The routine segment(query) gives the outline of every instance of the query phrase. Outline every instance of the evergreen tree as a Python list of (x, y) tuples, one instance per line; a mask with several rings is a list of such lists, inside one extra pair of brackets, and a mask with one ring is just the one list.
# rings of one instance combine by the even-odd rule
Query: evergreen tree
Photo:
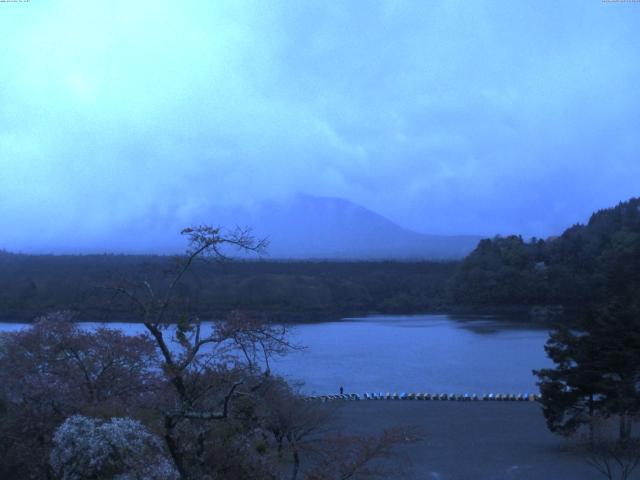
[(640, 317), (636, 309), (626, 304), (613, 302), (606, 307), (594, 308), (582, 316), (578, 331), (561, 328), (552, 333), (545, 347), (546, 352), (556, 365), (555, 368), (533, 371), (540, 379), (539, 384), (542, 397), (543, 411), (550, 431), (571, 435), (582, 425), (590, 425), (594, 417), (618, 416), (620, 421), (619, 440), (621, 444), (627, 443), (631, 435), (632, 418), (640, 412)]
[(632, 418), (640, 412), (640, 316), (637, 309), (625, 303), (613, 302), (608, 306), (595, 311), (588, 317), (586, 327), (588, 334), (587, 338), (594, 344), (593, 354), (596, 358), (601, 378), (602, 404), (602, 414), (606, 416), (617, 415), (620, 421), (619, 439), (621, 443), (627, 443), (631, 435)]
[(550, 430), (564, 435), (572, 435), (581, 425), (589, 425), (591, 437), (593, 433), (591, 428), (592, 420), (601, 407), (602, 397), (602, 379), (594, 345), (586, 335), (575, 333), (563, 327), (551, 333), (545, 347), (547, 354), (556, 364), (556, 368), (533, 371), (538, 376), (544, 415)]

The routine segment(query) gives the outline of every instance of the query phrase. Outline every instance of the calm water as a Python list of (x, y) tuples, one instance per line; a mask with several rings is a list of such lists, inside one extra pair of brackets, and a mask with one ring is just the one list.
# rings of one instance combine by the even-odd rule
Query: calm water
[[(548, 332), (522, 323), (477, 318), (460, 320), (443, 315), (422, 315), (418, 316), (379, 316), (315, 324), (296, 325), (292, 329), (293, 341), (307, 349), (273, 361), (272, 369), (290, 379), (304, 381), (303, 390), (308, 393), (336, 393), (342, 384), (348, 392), (382, 392), (505, 393), (531, 392), (536, 390), (532, 369), (550, 365), (543, 348)], [(109, 325), (133, 333), (144, 332), (144, 326), (137, 324), (118, 323)], [(0, 324), (0, 332), (23, 328), (24, 324)], [(98, 324), (84, 324), (91, 328)]]

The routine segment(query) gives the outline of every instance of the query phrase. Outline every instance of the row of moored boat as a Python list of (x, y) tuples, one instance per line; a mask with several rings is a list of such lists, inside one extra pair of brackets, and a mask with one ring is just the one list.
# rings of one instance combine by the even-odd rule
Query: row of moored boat
[(534, 402), (540, 400), (540, 395), (527, 393), (519, 394), (496, 394), (490, 393), (481, 395), (465, 393), (461, 394), (431, 393), (388, 393), (381, 393), (347, 394), (310, 396), (306, 397), (307, 400), (329, 401), (336, 400), (412, 400), (445, 401), (525, 401)]

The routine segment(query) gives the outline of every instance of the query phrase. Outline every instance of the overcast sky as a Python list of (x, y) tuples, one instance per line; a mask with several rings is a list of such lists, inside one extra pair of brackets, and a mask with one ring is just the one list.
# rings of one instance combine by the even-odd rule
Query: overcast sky
[(249, 204), (298, 192), (346, 198), (382, 214), (403, 226), (430, 233), (551, 235), (587, 218), (590, 212), (640, 194), (640, 4), (580, 1), (289, 1), (55, 1), (33, 0), (28, 3), (0, 3), (0, 247), (23, 250), (84, 231), (103, 232), (159, 209), (187, 216), (210, 205)]

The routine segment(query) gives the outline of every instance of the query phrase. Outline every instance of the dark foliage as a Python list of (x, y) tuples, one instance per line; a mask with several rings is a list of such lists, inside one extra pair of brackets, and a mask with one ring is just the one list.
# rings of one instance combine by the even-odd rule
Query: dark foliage
[(594, 436), (593, 426), (596, 419), (616, 417), (619, 422), (618, 441), (622, 446), (630, 441), (633, 420), (640, 412), (640, 311), (632, 304), (613, 300), (606, 306), (592, 306), (581, 316), (574, 329), (560, 328), (551, 334), (545, 348), (556, 367), (533, 372), (538, 376), (544, 413), (549, 430), (565, 435), (572, 435), (583, 425), (588, 426), (591, 440)]
[(481, 241), (477, 248), (461, 263), (453, 279), (451, 291), (453, 302), (457, 304), (484, 305), (549, 305), (560, 304), (570, 308), (580, 308), (585, 305), (606, 303), (612, 296), (637, 305), (640, 298), (640, 198), (633, 198), (615, 207), (595, 212), (586, 225), (577, 225), (568, 229), (559, 237), (545, 240), (533, 239), (527, 242), (518, 236), (498, 237)]
[[(198, 258), (175, 292), (174, 311), (188, 311), (202, 318), (220, 317), (236, 309), (258, 313), (270, 320), (303, 322), (371, 312), (390, 313), (415, 313), (444, 310), (446, 302), (446, 286), (456, 266), (455, 262), (337, 262), (209, 261)], [(172, 265), (179, 265), (180, 257), (173, 260), (159, 256), (96, 255), (78, 256), (0, 254), (0, 321), (29, 321), (34, 317), (53, 310), (74, 310), (81, 319), (102, 321), (133, 320), (128, 303), (122, 299), (112, 299), (112, 292), (104, 286), (148, 282), (156, 288), (167, 288), (166, 279)]]
[(153, 343), (145, 336), (128, 336), (117, 330), (101, 329), (91, 332), (81, 330), (64, 315), (52, 315), (36, 322), (32, 329), (0, 335), (0, 406), (0, 444), (1, 448), (0, 478), (7, 479), (49, 478), (48, 456), (54, 429), (68, 416), (79, 413), (91, 415), (131, 415), (145, 409), (149, 401), (157, 395), (158, 383), (152, 367), (156, 353)]

